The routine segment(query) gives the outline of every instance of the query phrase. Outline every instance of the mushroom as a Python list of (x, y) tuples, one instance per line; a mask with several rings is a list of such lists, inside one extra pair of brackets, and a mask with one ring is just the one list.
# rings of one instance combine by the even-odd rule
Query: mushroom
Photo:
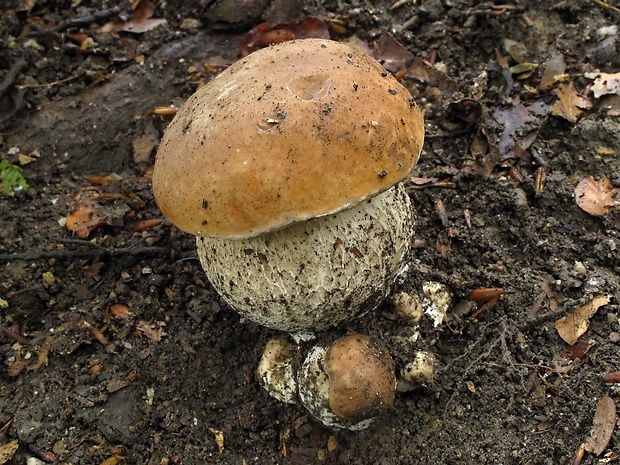
[(417, 351), (414, 356), (414, 359), (401, 368), (397, 386), (397, 390), (401, 392), (405, 392), (413, 390), (419, 387), (423, 387), (433, 382), (437, 374), (438, 366), (437, 356), (431, 352), (423, 351)]
[(297, 384), (296, 380), (297, 372), (297, 348), (285, 338), (281, 336), (269, 340), (265, 347), (261, 358), (255, 372), (256, 378), (261, 386), (273, 397), (282, 402), (295, 404), (297, 400)]
[(316, 346), (311, 349), (301, 367), (297, 382), (300, 398), (305, 407), (326, 426), (356, 430), (366, 429), (375, 417), (394, 404), (396, 381), (394, 366), (388, 351), (375, 339), (365, 335), (351, 334), (336, 340), (330, 347)]
[(407, 90), (376, 61), (351, 45), (320, 39), (301, 39), (272, 46), (249, 54), (213, 79), (188, 99), (166, 130), (158, 151), (153, 174), (154, 196), (163, 214), (181, 229), (197, 236), (197, 247), (201, 263), (213, 287), (239, 313), (257, 323), (284, 331), (322, 330), (375, 308), (387, 295), (409, 249), (415, 221), (411, 203), (401, 183), (417, 162), (423, 142), (423, 117)]

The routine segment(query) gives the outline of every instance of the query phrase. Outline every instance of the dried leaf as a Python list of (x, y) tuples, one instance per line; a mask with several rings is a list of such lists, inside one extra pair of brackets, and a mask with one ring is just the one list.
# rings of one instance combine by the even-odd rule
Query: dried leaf
[(141, 168), (144, 173), (152, 164), (151, 155), (153, 152), (159, 141), (159, 134), (151, 120), (150, 119), (144, 130), (143, 134), (137, 137), (132, 141), (133, 149), (133, 161)]
[(537, 69), (539, 65), (536, 63), (520, 63), (520, 64), (510, 67), (509, 69), (512, 74), (518, 74), (529, 73), (528, 76), (532, 74), (531, 73)]
[(118, 304), (114, 304), (110, 306), (110, 312), (113, 317), (120, 319), (126, 319), (132, 316), (134, 314), (130, 310), (126, 305)]
[(48, 356), (51, 349), (55, 341), (55, 338), (51, 336), (47, 336), (39, 354), (37, 361), (35, 364), (28, 367), (28, 371), (35, 371), (48, 363)]
[(571, 360), (582, 359), (590, 348), (594, 345), (594, 341), (585, 342), (587, 341), (579, 341), (571, 346), (567, 348), (563, 354), (563, 357), (571, 359)]
[(209, 432), (211, 432), (214, 436), (215, 441), (218, 448), (219, 453), (222, 454), (224, 450), (224, 435), (222, 431), (209, 427)]
[(608, 373), (602, 375), (602, 379), (607, 383), (612, 384), (616, 383), (620, 383), (620, 371), (617, 371)]
[(548, 89), (565, 78), (564, 74), (566, 69), (565, 61), (563, 55), (555, 55), (547, 62), (539, 87), (542, 89)]
[(584, 76), (589, 79), (594, 79), (594, 83), (591, 89), (595, 97), (598, 98), (603, 95), (613, 94), (616, 95), (620, 95), (620, 72), (612, 74), (602, 73), (586, 73)]
[(608, 444), (614, 431), (616, 420), (616, 406), (614, 401), (607, 393), (598, 403), (594, 419), (594, 423), (588, 440), (585, 445), (585, 450), (598, 456), (604, 451)]
[(573, 83), (569, 82), (570, 83), (561, 84), (555, 91), (555, 93), (558, 98), (551, 108), (552, 114), (562, 117), (571, 122), (575, 123), (582, 111), (580, 110), (590, 108), (591, 104), (587, 99), (579, 95), (576, 90)]
[(578, 341), (579, 337), (585, 333), (589, 327), (589, 319), (597, 312), (600, 307), (610, 303), (611, 296), (606, 294), (599, 294), (592, 298), (592, 300), (585, 304), (574, 308), (570, 313), (555, 322), (554, 326), (563, 340), (572, 346)]
[(68, 216), (66, 226), (67, 230), (71, 232), (78, 237), (82, 239), (87, 239), (91, 232), (101, 227), (110, 225), (110, 223), (101, 220), (101, 219), (95, 212), (95, 204), (90, 202), (86, 203), (81, 203), (75, 211)]
[(155, 5), (150, 0), (139, 0), (135, 9), (133, 17), (127, 21), (120, 23), (109, 22), (105, 24), (100, 28), (100, 32), (116, 32), (120, 31), (136, 33), (142, 33), (147, 32), (159, 26), (167, 24), (166, 19), (151, 19), (155, 9)]
[(115, 455), (103, 461), (100, 465), (118, 465), (124, 458), (123, 456)]
[(164, 221), (161, 219), (145, 219), (147, 220), (142, 220), (134, 222), (131, 226), (132, 231), (143, 231), (154, 228), (155, 227), (162, 223)]
[(18, 440), (15, 440), (0, 446), (0, 465), (4, 465), (6, 463), (11, 460), (18, 448), (19, 444)]
[(594, 216), (600, 216), (609, 214), (609, 208), (615, 205), (612, 193), (610, 180), (606, 178), (595, 180), (592, 176), (588, 176), (579, 182), (575, 190), (575, 198), (578, 205), (581, 209)]
[(271, 26), (267, 23), (262, 23), (257, 26), (248, 32), (240, 44), (241, 55), (245, 56), (254, 51), (272, 44), (280, 43), (294, 39), (307, 38), (318, 38), (329, 39), (329, 30), (326, 22), (320, 19), (310, 17), (306, 17), (299, 20), (288, 23), (283, 23)]
[(161, 338), (167, 335), (163, 330), (165, 323), (161, 322), (152, 323), (142, 320), (140, 320), (137, 325), (136, 329), (146, 335), (150, 339), (155, 342), (160, 342)]
[(512, 106), (504, 109), (499, 109), (494, 112), (493, 116), (498, 123), (504, 125), (504, 129), (498, 147), (502, 158), (506, 158), (517, 142), (516, 138), (523, 133), (527, 131), (529, 125), (537, 122), (538, 118), (530, 112), (528, 108), (523, 105), (519, 100), (515, 100)]
[(501, 288), (481, 288), (472, 291), (468, 296), (468, 300), (475, 302), (479, 306), (485, 303), (490, 302), (499, 298), (509, 292), (505, 289)]

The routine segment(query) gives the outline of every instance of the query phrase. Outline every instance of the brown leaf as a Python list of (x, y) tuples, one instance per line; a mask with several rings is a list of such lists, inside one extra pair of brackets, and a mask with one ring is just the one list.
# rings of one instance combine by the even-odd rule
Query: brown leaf
[(245, 56), (254, 51), (267, 46), (295, 39), (306, 38), (318, 38), (329, 39), (329, 31), (327, 23), (320, 19), (310, 17), (306, 17), (299, 20), (288, 23), (283, 23), (271, 26), (267, 23), (261, 23), (247, 33), (240, 45), (241, 56)]
[(145, 219), (147, 220), (142, 220), (134, 222), (131, 226), (132, 231), (143, 231), (154, 228), (155, 227), (162, 223), (164, 221), (161, 219)]
[(613, 207), (615, 203), (612, 196), (611, 183), (609, 179), (605, 178), (596, 181), (592, 176), (588, 176), (580, 181), (575, 190), (575, 195), (576, 201), (579, 207), (591, 215), (596, 216), (601, 216), (609, 213), (609, 207)]
[(152, 165), (151, 155), (153, 152), (159, 141), (159, 134), (151, 120), (150, 119), (144, 130), (143, 134), (137, 137), (132, 141), (133, 149), (133, 160), (143, 172)]
[(108, 226), (111, 224), (102, 220), (95, 212), (95, 204), (89, 202), (87, 203), (81, 203), (73, 213), (71, 213), (67, 219), (66, 226), (67, 230), (71, 232), (78, 237), (82, 239), (87, 239), (91, 232), (103, 226)]
[(127, 21), (120, 23), (109, 22), (105, 24), (100, 28), (100, 32), (116, 32), (120, 31), (136, 33), (142, 33), (147, 32), (159, 26), (164, 25), (168, 22), (164, 19), (151, 19), (155, 9), (155, 5), (150, 0), (138, 0), (133, 17)]
[(555, 55), (547, 62), (539, 87), (542, 89), (548, 89), (555, 85), (558, 82), (565, 78), (565, 74), (566, 66), (565, 61), (563, 55)]
[(620, 371), (617, 371), (608, 373), (602, 375), (602, 379), (607, 383), (609, 384), (620, 383)]
[(604, 451), (608, 444), (614, 431), (616, 420), (616, 406), (614, 401), (607, 393), (598, 403), (594, 419), (594, 423), (588, 440), (585, 445), (585, 450), (598, 456)]
[(522, 132), (527, 131), (528, 127), (537, 122), (539, 120), (532, 114), (529, 109), (522, 104), (519, 100), (515, 99), (512, 106), (502, 109), (497, 109), (493, 114), (494, 119), (499, 123), (503, 125), (504, 129), (498, 147), (502, 158), (506, 158), (517, 143), (517, 139)]
[(579, 337), (585, 333), (589, 327), (589, 319), (597, 312), (600, 307), (609, 303), (612, 296), (605, 294), (600, 294), (593, 297), (591, 301), (583, 305), (575, 307), (570, 313), (555, 322), (554, 326), (563, 340), (572, 346), (578, 341)]
[(0, 465), (4, 465), (6, 463), (11, 460), (18, 448), (19, 444), (18, 440), (15, 440), (0, 446)]
[(110, 312), (113, 317), (120, 319), (126, 319), (132, 316), (133, 314), (130, 309), (126, 305), (118, 304), (114, 304), (110, 306)]
[(485, 303), (490, 302), (499, 298), (509, 292), (505, 289), (501, 288), (480, 288), (472, 291), (468, 296), (468, 300), (475, 302), (479, 306)]
[(578, 341), (578, 342), (571, 346), (566, 349), (563, 354), (563, 357), (571, 359), (571, 360), (582, 359), (590, 348), (595, 342)]
[(574, 123), (577, 122), (578, 118), (582, 111), (581, 109), (587, 109), (591, 107), (591, 103), (585, 98), (579, 95), (576, 90), (573, 83), (569, 82), (560, 85), (555, 91), (555, 93), (558, 98), (551, 108), (552, 114), (562, 117), (567, 120)]
[(155, 342), (159, 342), (163, 336), (168, 335), (163, 331), (163, 327), (166, 324), (162, 322), (150, 323), (141, 319), (137, 325), (136, 329), (146, 335), (150, 339)]

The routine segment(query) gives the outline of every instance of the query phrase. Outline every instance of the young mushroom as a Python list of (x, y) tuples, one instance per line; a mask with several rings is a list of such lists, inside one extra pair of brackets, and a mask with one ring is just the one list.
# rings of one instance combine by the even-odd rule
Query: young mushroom
[(265, 326), (286, 331), (321, 330), (375, 308), (386, 297), (406, 255), (412, 237), (414, 217), (410, 201), (401, 183), (417, 162), (423, 142), (423, 119), (409, 92), (378, 63), (358, 49), (345, 44), (321, 39), (303, 39), (272, 46), (252, 53), (221, 73), (188, 99), (166, 131), (158, 151), (153, 174), (153, 193), (163, 214), (181, 229), (196, 236), (200, 261), (212, 285), (231, 306), (247, 318)]
[(365, 335), (352, 334), (336, 340), (330, 347), (315, 346), (308, 354), (300, 370), (297, 382), (300, 398), (305, 407), (318, 419), (327, 426), (355, 430), (367, 429), (375, 417), (394, 404), (396, 381), (394, 366), (388, 351), (377, 340)]

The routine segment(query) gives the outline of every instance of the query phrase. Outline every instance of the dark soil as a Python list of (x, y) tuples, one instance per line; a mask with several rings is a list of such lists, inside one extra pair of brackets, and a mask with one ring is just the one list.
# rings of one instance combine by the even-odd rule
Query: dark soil
[[(620, 218), (617, 207), (598, 217), (585, 212), (576, 202), (574, 189), (583, 178), (610, 179), (612, 190), (620, 187), (620, 133), (615, 96), (595, 98), (584, 72), (618, 72), (618, 37), (619, 9), (587, 0), (507, 3), (424, 0), (389, 9), (393, 1), (226, 1), (156, 2), (153, 18), (165, 18), (168, 24), (141, 32), (99, 32), (105, 22), (131, 18), (133, 13), (124, 2), (12, 0), (0, 6), (1, 159), (20, 164), (29, 187), (0, 197), (0, 358), (0, 446), (16, 441), (19, 447), (8, 463), (117, 464), (432, 464), (571, 464), (591, 433), (598, 401), (607, 393), (617, 402), (619, 391), (600, 377), (619, 370)], [(390, 34), (420, 61), (425, 77), (407, 74), (403, 80), (425, 112), (428, 138), (414, 177), (437, 179), (410, 190), (419, 220), (408, 274), (396, 290), (420, 294), (424, 281), (443, 282), (454, 296), (451, 321), (435, 328), (425, 320), (420, 340), (393, 356), (400, 367), (420, 348), (437, 353), (441, 366), (435, 381), (424, 388), (397, 395), (394, 407), (364, 432), (331, 431), (310, 417), (303, 407), (283, 404), (268, 396), (252, 375), (267, 340), (278, 333), (241, 320), (211, 289), (196, 258), (193, 239), (166, 222), (140, 223), (161, 218), (149, 186), (156, 144), (171, 116), (153, 115), (153, 108), (181, 104), (216, 67), (234, 62), (247, 30), (265, 19), (272, 24), (306, 17), (324, 20), (335, 40), (357, 39), (371, 45)], [(328, 339), (351, 330), (381, 338), (389, 347), (405, 325), (386, 302), (376, 312), (318, 337)], [(612, 297), (591, 319), (589, 329), (570, 352), (553, 325), (560, 318), (601, 293)], [(531, 113), (527, 124), (515, 124), (516, 109), (537, 104), (551, 106), (565, 83), (572, 82), (591, 107)], [(67, 217), (87, 203), (103, 223), (82, 240), (67, 230)], [(600, 457), (585, 451), (581, 464), (616, 463), (620, 460), (620, 434), (617, 428)], [(480, 287), (509, 290), (498, 302), (476, 313), (467, 296)], [(556, 55), (564, 56), (567, 76), (544, 89), (539, 85), (547, 62)], [(540, 64), (529, 77), (506, 69), (518, 63)], [(84, 24), (67, 21), (108, 10), (109, 17), (92, 17)], [(382, 49), (378, 53), (388, 62), (392, 52)]]

